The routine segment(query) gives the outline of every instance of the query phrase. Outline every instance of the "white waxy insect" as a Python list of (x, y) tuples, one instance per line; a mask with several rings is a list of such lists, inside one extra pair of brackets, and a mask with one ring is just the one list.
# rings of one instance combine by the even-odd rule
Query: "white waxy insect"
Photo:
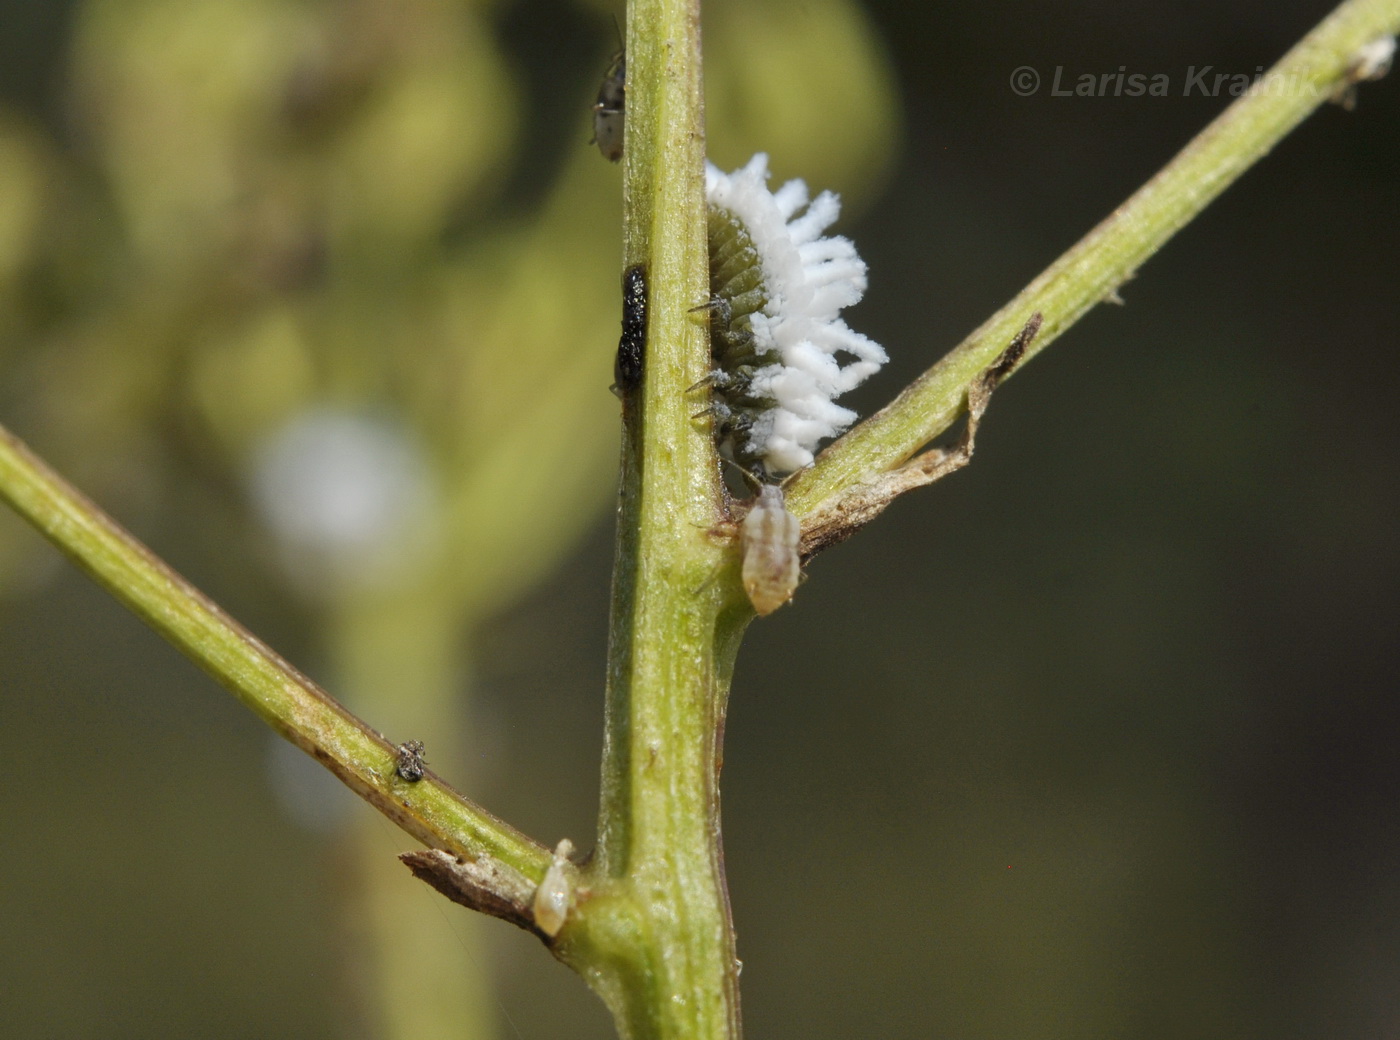
[(625, 118), (625, 52), (619, 51), (610, 64), (593, 106), (594, 122), (594, 138), (603, 156), (611, 162), (618, 162), (623, 155)]
[(532, 905), (532, 911), (535, 923), (543, 933), (552, 939), (559, 933), (566, 921), (572, 906), (575, 889), (574, 880), (574, 868), (569, 858), (575, 849), (569, 839), (562, 839), (556, 847), (551, 864), (534, 894)]
[(810, 466), (819, 442), (848, 428), (857, 415), (834, 402), (880, 368), (887, 358), (882, 347), (848, 327), (839, 314), (864, 296), (868, 268), (847, 238), (822, 234), (839, 216), (840, 200), (828, 191), (811, 200), (804, 181), (791, 180), (775, 192), (768, 190), (768, 157), (761, 153), (730, 175), (706, 164), (710, 282), (709, 301), (701, 304), (710, 326), (711, 372), (705, 384), (710, 394), (713, 431), (721, 451), (743, 467), (773, 477)]
[(764, 483), (740, 527), (740, 545), (742, 557), (742, 583), (753, 607), (760, 616), (771, 614), (791, 599), (801, 578), (799, 547), (801, 528), (799, 519), (787, 509), (782, 488)]

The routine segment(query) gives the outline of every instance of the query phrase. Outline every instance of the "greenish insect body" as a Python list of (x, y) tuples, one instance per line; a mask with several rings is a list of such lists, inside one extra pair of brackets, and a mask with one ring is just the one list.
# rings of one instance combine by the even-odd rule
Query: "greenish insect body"
[(764, 483), (740, 526), (741, 578), (745, 591), (756, 612), (761, 616), (771, 614), (791, 599), (801, 579), (801, 562), (799, 552), (801, 525), (797, 517), (787, 509), (782, 488), (776, 485)]

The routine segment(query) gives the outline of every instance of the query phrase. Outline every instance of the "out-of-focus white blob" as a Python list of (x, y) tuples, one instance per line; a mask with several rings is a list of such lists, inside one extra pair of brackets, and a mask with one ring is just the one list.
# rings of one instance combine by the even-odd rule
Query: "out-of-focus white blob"
[(312, 833), (324, 835), (334, 834), (351, 819), (359, 799), (326, 769), (298, 748), (277, 736), (270, 736), (265, 763), (266, 776), (279, 808), (295, 824)]
[(258, 513), (276, 540), (279, 559), (290, 582), (301, 592), (316, 598), (331, 598), (343, 592), (392, 587), (436, 552), (440, 540), (436, 487), (426, 459), (404, 427), (382, 419), (326, 409), (304, 411), (267, 440), (254, 455), (250, 484)]

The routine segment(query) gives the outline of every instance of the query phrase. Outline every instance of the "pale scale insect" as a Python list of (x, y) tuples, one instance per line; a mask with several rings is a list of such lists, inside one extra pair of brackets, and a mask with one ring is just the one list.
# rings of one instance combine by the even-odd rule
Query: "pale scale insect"
[(782, 487), (772, 484), (760, 484), (757, 495), (740, 525), (741, 577), (746, 594), (758, 615), (766, 617), (791, 599), (801, 579), (801, 564), (799, 552), (801, 525), (797, 517), (787, 509)]
[(551, 939), (558, 935), (566, 921), (572, 906), (574, 894), (573, 866), (569, 858), (574, 850), (573, 843), (566, 838), (561, 840), (554, 851), (551, 864), (535, 892), (532, 901), (532, 912), (535, 923), (543, 933)]

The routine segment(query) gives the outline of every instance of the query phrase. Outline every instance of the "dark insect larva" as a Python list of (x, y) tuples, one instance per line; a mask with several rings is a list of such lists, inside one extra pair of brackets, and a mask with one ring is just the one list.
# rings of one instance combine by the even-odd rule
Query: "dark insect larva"
[(625, 52), (619, 51), (610, 63), (593, 105), (594, 139), (602, 155), (611, 162), (619, 161), (623, 153), (625, 117)]
[(627, 268), (623, 275), (623, 307), (622, 330), (615, 361), (614, 382), (612, 389), (619, 397), (624, 396), (639, 386), (642, 379), (647, 329), (647, 284), (645, 266), (639, 264)]
[(766, 616), (785, 604), (791, 599), (801, 578), (799, 547), (801, 532), (799, 519), (787, 509), (782, 488), (776, 485), (763, 484), (740, 527), (740, 545), (742, 557), (741, 579), (747, 595), (759, 616)]
[(419, 782), (425, 774), (424, 766), (426, 761), (423, 755), (425, 748), (422, 741), (412, 740), (399, 745), (397, 749), (398, 755), (396, 766), (396, 772), (404, 780), (411, 783)]
[(723, 452), (748, 471), (766, 470), (765, 459), (753, 449), (749, 435), (755, 417), (776, 408), (776, 401), (765, 393), (754, 391), (752, 377), (762, 367), (782, 363), (777, 349), (759, 350), (751, 326), (752, 317), (766, 305), (760, 257), (746, 229), (736, 217), (712, 207), (708, 216), (711, 300), (700, 308), (708, 311), (713, 369), (707, 381), (712, 391), (710, 411), (714, 418), (716, 435)]

